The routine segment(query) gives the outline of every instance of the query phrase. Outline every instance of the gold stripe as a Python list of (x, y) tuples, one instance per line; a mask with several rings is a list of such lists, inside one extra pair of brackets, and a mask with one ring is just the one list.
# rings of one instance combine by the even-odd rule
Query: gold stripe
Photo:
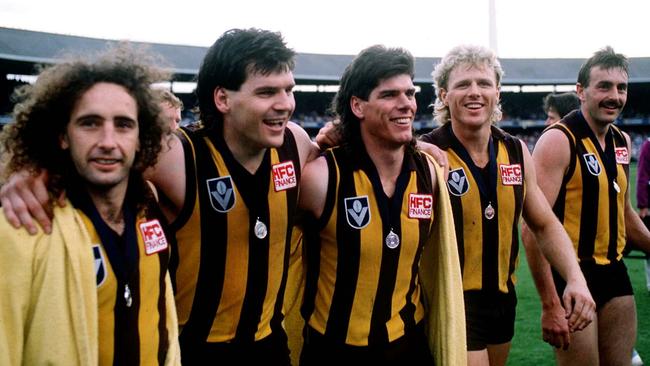
[(369, 224), (360, 231), (360, 261), (358, 269), (358, 276), (355, 293), (350, 316), (350, 323), (346, 340), (347, 344), (363, 346), (368, 344), (368, 335), (370, 331), (370, 325), (379, 277), (379, 270), (381, 266), (382, 250), (376, 246), (384, 245), (381, 217), (372, 185), (363, 171), (359, 170), (354, 173), (354, 184), (358, 195), (360, 191), (368, 194), (370, 220)]
[[(333, 210), (324, 230), (321, 231), (321, 241), (319, 265), (319, 273), (317, 283), (317, 293), (315, 297), (313, 312), (308, 322), (310, 326), (324, 335), (329, 316), (335, 284), (337, 280), (337, 274), (338, 252), (336, 236), (336, 230), (327, 230), (327, 228), (336, 228), (336, 224), (338, 218), (336, 204)], [(339, 194), (340, 178), (340, 172), (338, 169), (338, 164), (336, 164), (337, 175), (336, 178), (334, 200), (336, 201)]]
[(140, 342), (140, 365), (157, 365), (159, 337), (159, 323), (161, 315), (158, 310), (158, 303), (162, 294), (160, 292), (161, 271), (160, 264), (160, 258), (157, 254), (149, 255), (146, 254), (142, 234), (139, 228), (139, 224), (147, 221), (146, 218), (141, 217), (136, 221), (136, 226), (138, 241), (138, 248), (140, 257), (138, 270), (140, 283), (140, 306), (138, 310), (138, 331)]
[[(255, 339), (259, 340), (271, 334), (271, 328), (270, 323), (274, 313), (277, 296), (281, 283), (285, 265), (286, 230), (288, 223), (287, 204), (287, 190), (275, 192), (274, 187), (273, 179), (270, 179), (269, 186), (269, 229), (269, 248), (267, 289), (262, 312), (260, 327), (256, 333)], [(280, 162), (278, 154), (275, 149), (271, 149), (271, 164), (274, 165)]]
[(508, 287), (507, 283), (509, 278), (510, 260), (512, 249), (512, 233), (514, 225), (518, 225), (521, 218), (515, 218), (515, 194), (514, 187), (502, 184), (499, 164), (511, 164), (515, 162), (510, 162), (508, 152), (504, 143), (498, 143), (497, 180), (497, 194), (499, 227), (498, 228), (498, 283), (500, 291), (504, 293), (508, 293)]
[(477, 184), (469, 168), (453, 150), (449, 149), (448, 154), (451, 169), (463, 168), (469, 187), (468, 191), (461, 197), (461, 203), (463, 214), (463, 228), (464, 260), (462, 271), (463, 279), (463, 287), (464, 291), (482, 289), (483, 257), (483, 241), (482, 234), (483, 230), (482, 223), (483, 212), (480, 204), (480, 192)]
[[(248, 218), (249, 213), (233, 180), (233, 188), (235, 196), (235, 205), (228, 213), (227, 227), (228, 239), (225, 264), (224, 279), (228, 279), (226, 284), (224, 281), (218, 307), (207, 342), (224, 342), (234, 338), (237, 330), (246, 289), (248, 270), (248, 260), (249, 252), (247, 243), (249, 242), (249, 227), (248, 220), (235, 220), (236, 217)], [(205, 137), (205, 142), (209, 149), (214, 163), (224, 177), (229, 172), (223, 159), (209, 139)]]
[[(401, 245), (394, 250), (400, 250), (399, 260), (396, 277), (395, 288), (392, 297), (391, 312), (391, 316), (387, 324), (388, 338), (391, 342), (404, 335), (404, 329), (405, 325), (399, 313), (399, 312), (405, 305), (413, 274), (412, 269), (419, 245), (420, 238), (419, 219), (408, 217), (409, 207), (409, 193), (418, 193), (417, 180), (417, 172), (411, 172), (410, 181), (405, 191), (402, 205), (400, 218), (401, 222)], [(410, 300), (416, 305), (415, 320), (416, 323), (420, 321), (424, 314), (423, 306), (419, 298), (419, 283), (416, 278), (416, 289)]]
[[(178, 245), (178, 255), (181, 259), (181, 263), (176, 270), (176, 283), (183, 286), (177, 286), (175, 297), (178, 317), (179, 329), (182, 329), (184, 325), (188, 320), (191, 312), (197, 286), (201, 256), (201, 246), (200, 213), (198, 180), (197, 179), (194, 187), (186, 187), (186, 192), (193, 188), (197, 194), (189, 221), (181, 228), (176, 233), (176, 238)], [(183, 130), (179, 130), (184, 134), (186, 139), (189, 143), (192, 150), (192, 156), (196, 155), (195, 148), (192, 141), (189, 137)]]
[(103, 256), (103, 261), (106, 277), (102, 284), (97, 288), (98, 304), (98, 328), (99, 350), (99, 365), (113, 365), (115, 325), (115, 318), (114, 309), (117, 300), (115, 296), (117, 292), (117, 280), (106, 252), (101, 244), (100, 238), (92, 222), (81, 210), (77, 210), (90, 235), (93, 245), (99, 245)]

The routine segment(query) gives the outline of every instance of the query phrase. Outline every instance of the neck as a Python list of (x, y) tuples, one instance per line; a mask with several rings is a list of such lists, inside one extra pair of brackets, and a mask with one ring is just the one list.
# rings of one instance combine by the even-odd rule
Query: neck
[(397, 146), (393, 148), (389, 148), (379, 142), (369, 138), (364, 138), (362, 134), (362, 139), (367, 152), (376, 168), (382, 183), (383, 190), (388, 197), (392, 197), (394, 192), (397, 179), (401, 171), (406, 147), (405, 145)]
[(126, 194), (127, 183), (125, 183), (106, 190), (97, 189), (92, 187), (88, 187), (88, 192), (91, 199), (98, 212), (102, 218), (110, 228), (120, 235), (123, 233), (125, 224), (123, 214), (123, 206)]
[(243, 166), (249, 173), (254, 174), (261, 164), (266, 150), (266, 148), (260, 146), (247, 139), (243, 138), (240, 134), (233, 132), (233, 129), (226, 128), (224, 127), (224, 133), (223, 131), (224, 140), (228, 148), (237, 162)]
[(460, 126), (452, 121), (452, 129), (456, 137), (467, 151), (476, 166), (482, 168), (488, 163), (489, 159), (488, 145), (491, 133), (490, 128), (490, 124), (483, 125), (478, 129), (468, 129), (460, 127)]

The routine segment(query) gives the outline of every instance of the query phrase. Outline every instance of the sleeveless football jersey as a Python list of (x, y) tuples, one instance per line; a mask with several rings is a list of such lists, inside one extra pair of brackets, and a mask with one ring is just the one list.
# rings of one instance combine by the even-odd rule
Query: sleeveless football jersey
[(515, 281), (515, 270), (518, 263), (518, 231), (525, 195), (525, 170), (521, 142), (493, 125), (491, 129), (491, 159), (484, 169), (476, 167), (463, 146), (454, 135), (450, 123), (422, 136), (422, 140), (436, 145), (447, 152), (450, 166), (447, 184), (452, 206), (463, 279), (464, 290), (482, 290), (492, 293), (498, 292), (508, 293), (513, 289)]
[(605, 138), (607, 147), (603, 150), (580, 111), (569, 113), (559, 124), (552, 125), (549, 129), (558, 129), (566, 135), (570, 143), (571, 159), (553, 209), (573, 242), (579, 261), (591, 262), (602, 265), (620, 260), (625, 246), (625, 199), (628, 187), (629, 158), (630, 154), (624, 135), (616, 126), (611, 125)]
[(431, 173), (425, 157), (420, 154), (406, 156), (392, 197), (387, 197), (383, 190), (378, 172), (368, 156), (350, 156), (341, 148), (334, 148), (325, 153), (330, 174), (325, 208), (320, 220), (308, 220), (304, 232), (307, 261), (306, 287), (302, 314), (311, 327), (335, 342), (358, 346), (385, 344), (398, 339), (423, 319), (424, 312), (418, 278), (419, 259), (433, 222), (435, 205), (431, 184)]
[(297, 205), (300, 164), (297, 147), (291, 131), (287, 129), (282, 147), (268, 149), (256, 174), (251, 174), (235, 160), (222, 138), (210, 130), (181, 130), (179, 135), (184, 146), (187, 177), (185, 206), (173, 226), (177, 229), (178, 250), (173, 261), (178, 315), (181, 328), (181, 345), (202, 342), (255, 341), (266, 337), (276, 329), (281, 329), (283, 297), (289, 259), (291, 230)]

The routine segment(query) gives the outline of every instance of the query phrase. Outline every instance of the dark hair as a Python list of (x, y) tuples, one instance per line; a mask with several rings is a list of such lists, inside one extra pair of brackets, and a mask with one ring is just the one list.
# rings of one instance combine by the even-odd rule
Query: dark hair
[(280, 33), (251, 28), (252, 29), (233, 29), (225, 32), (208, 50), (199, 70), (196, 91), (202, 123), (209, 129), (223, 122), (223, 117), (216, 107), (213, 97), (214, 90), (218, 87), (237, 91), (246, 80), (249, 74), (257, 73), (268, 75), (274, 72), (293, 71), (295, 64), (294, 60), (295, 52), (287, 47)]
[(629, 60), (622, 54), (617, 54), (610, 45), (598, 51), (582, 65), (579, 71), (577, 83), (578, 82), (584, 87), (588, 87), (590, 80), (590, 72), (592, 68), (599, 67), (608, 70), (615, 68), (620, 68), (627, 74), (629, 74)]
[(560, 94), (553, 93), (549, 94), (544, 97), (544, 111), (548, 112), (551, 108), (555, 110), (558, 114), (560, 118), (564, 118), (568, 113), (576, 109), (580, 108), (580, 100), (575, 92), (569, 92), (565, 93), (558, 93)]
[[(361, 51), (346, 68), (341, 78), (339, 89), (332, 102), (331, 110), (341, 122), (337, 125), (341, 133), (342, 139), (342, 146), (354, 150), (362, 146), (360, 131), (360, 121), (351, 109), (350, 102), (353, 95), (363, 100), (368, 100), (370, 93), (379, 85), (381, 81), (398, 75), (409, 75), (413, 80), (414, 74), (414, 59), (410, 52), (401, 48), (387, 48), (381, 45), (374, 45)], [(414, 146), (415, 140), (410, 144)]]
[(165, 123), (159, 117), (160, 109), (151, 87), (152, 83), (168, 79), (168, 74), (160, 69), (153, 67), (154, 57), (142, 50), (137, 50), (127, 43), (122, 43), (91, 58), (80, 58), (72, 59), (44, 69), (34, 84), (21, 87), (14, 92), (16, 103), (13, 113), (14, 122), (6, 126), (0, 136), (0, 148), (6, 152), (7, 164), (5, 175), (25, 169), (30, 171), (47, 170), (51, 176), (49, 190), (55, 193), (63, 189), (65, 178), (69, 178), (71, 163), (69, 153), (60, 147), (59, 139), (65, 132), (73, 108), (81, 96), (96, 84), (104, 82), (120, 85), (136, 100), (138, 110), (139, 150), (135, 157), (133, 171), (140, 172), (155, 164), (161, 148), (161, 140)]

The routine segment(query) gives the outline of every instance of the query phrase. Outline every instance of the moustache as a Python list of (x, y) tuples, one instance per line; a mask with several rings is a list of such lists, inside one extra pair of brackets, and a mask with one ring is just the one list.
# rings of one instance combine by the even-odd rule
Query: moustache
[(623, 103), (617, 102), (618, 101), (613, 101), (609, 100), (611, 101), (604, 101), (600, 103), (601, 108), (602, 107), (609, 108), (615, 108), (619, 109), (623, 108)]

